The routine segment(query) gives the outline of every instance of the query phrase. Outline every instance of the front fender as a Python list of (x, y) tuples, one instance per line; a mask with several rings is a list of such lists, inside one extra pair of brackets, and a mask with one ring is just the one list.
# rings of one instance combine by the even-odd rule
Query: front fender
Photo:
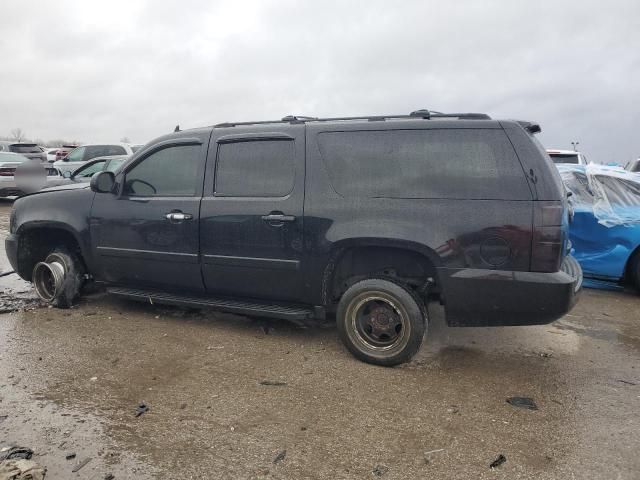
[(90, 270), (93, 263), (93, 257), (91, 253), (90, 240), (89, 218), (92, 204), (95, 193), (86, 188), (82, 189), (64, 190), (43, 192), (18, 199), (14, 204), (12, 215), (11, 230), (17, 239), (29, 232), (40, 229), (45, 236), (50, 229), (57, 229), (70, 233), (77, 242), (86, 265)]

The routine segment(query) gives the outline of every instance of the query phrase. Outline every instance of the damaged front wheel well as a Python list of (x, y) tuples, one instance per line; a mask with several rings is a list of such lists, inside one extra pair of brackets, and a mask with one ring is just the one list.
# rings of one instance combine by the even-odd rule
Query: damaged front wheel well
[(18, 274), (24, 279), (28, 281), (32, 281), (32, 275), (34, 267), (37, 263), (44, 260), (48, 254), (58, 247), (65, 247), (70, 251), (75, 252), (80, 259), (82, 259), (80, 247), (73, 234), (63, 229), (46, 227), (48, 228), (36, 228), (30, 229), (21, 234), (18, 247)]

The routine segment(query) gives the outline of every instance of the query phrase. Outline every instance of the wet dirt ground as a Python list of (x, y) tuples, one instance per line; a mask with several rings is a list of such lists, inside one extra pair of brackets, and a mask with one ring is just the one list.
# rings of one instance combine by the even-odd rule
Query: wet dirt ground
[[(50, 309), (33, 300), (30, 286), (13, 276), (0, 278), (0, 290), (6, 313), (0, 314), (0, 447), (16, 444), (31, 447), (51, 479), (103, 479), (110, 472), (117, 479), (309, 478), (460, 479), (640, 479), (640, 297), (633, 293), (585, 290), (577, 307), (561, 320), (547, 326), (449, 329), (437, 304), (428, 306), (432, 322), (422, 350), (410, 364), (391, 369), (372, 366), (355, 360), (339, 343), (334, 326), (307, 328), (283, 322), (266, 322), (232, 315), (133, 303), (98, 294), (83, 298), (73, 310)], [(518, 409), (505, 401), (514, 395), (534, 398), (538, 410)], [(0, 203), (0, 238), (6, 234), (10, 202)], [(133, 412), (142, 400), (151, 408), (138, 418)], [(488, 466), (501, 454), (507, 461), (493, 470)], [(0, 272), (10, 268), (0, 246)], [(70, 471), (86, 457), (92, 460), (76, 473)]]

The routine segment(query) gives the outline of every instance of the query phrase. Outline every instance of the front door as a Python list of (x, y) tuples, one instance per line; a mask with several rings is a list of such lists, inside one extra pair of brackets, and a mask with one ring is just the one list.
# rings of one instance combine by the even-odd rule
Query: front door
[(205, 193), (201, 207), (201, 246), (203, 279), (208, 292), (220, 295), (271, 300), (300, 301), (305, 288), (302, 277), (304, 173), (304, 125), (288, 126), (285, 133), (274, 132), (273, 126), (261, 132), (259, 128), (248, 132), (230, 134), (227, 129), (215, 130), (209, 148), (208, 174), (205, 183)]
[(92, 207), (91, 230), (92, 243), (98, 265), (98, 279), (135, 288), (147, 288), (165, 290), (204, 291), (199, 262), (199, 215), (206, 151), (206, 140), (195, 138), (182, 138), (160, 146), (124, 168), (117, 178), (119, 192), (115, 194), (97, 193)]

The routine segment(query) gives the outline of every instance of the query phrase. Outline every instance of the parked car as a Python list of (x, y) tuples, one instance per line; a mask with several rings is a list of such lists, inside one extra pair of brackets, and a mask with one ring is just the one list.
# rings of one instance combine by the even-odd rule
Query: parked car
[(565, 186), (572, 194), (570, 198), (574, 217), (570, 230), (570, 238), (576, 259), (581, 265), (586, 278), (619, 283), (626, 282), (633, 284), (640, 289), (640, 174), (626, 172), (620, 168), (591, 164), (586, 166), (578, 165), (558, 165)]
[(57, 146), (56, 148), (45, 148), (44, 150), (46, 154), (48, 163), (52, 163), (56, 161), (57, 157), (56, 156), (57, 152), (60, 150)]
[(65, 157), (73, 150), (79, 146), (77, 145), (62, 145), (64, 146), (60, 147), (56, 153), (56, 156), (55, 161), (61, 160)]
[(547, 149), (547, 153), (551, 158), (554, 163), (559, 164), (575, 164), (584, 165), (588, 164), (588, 160), (582, 153), (575, 151), (569, 150)]
[(0, 152), (11, 152), (20, 154), (30, 159), (38, 160), (45, 163), (47, 159), (46, 153), (35, 143), (25, 143), (4, 141), (0, 141)]
[[(31, 193), (26, 185), (16, 180), (16, 170), (22, 165), (26, 163), (34, 163), (33, 167), (40, 167), (40, 164), (21, 154), (6, 152), (0, 152), (0, 197), (22, 196), (27, 193)], [(43, 183), (36, 188), (39, 188), (59, 185), (58, 181), (62, 178), (57, 170), (53, 168), (42, 166), (45, 171), (42, 176)]]
[(88, 161), (94, 158), (99, 157), (119, 155), (132, 155), (133, 151), (129, 145), (124, 143), (120, 144), (116, 144), (84, 145), (73, 150), (65, 157), (61, 160), (54, 162), (54, 166), (63, 174), (68, 171), (71, 172)]
[(66, 172), (63, 174), (64, 184), (70, 183), (89, 182), (92, 176), (96, 173), (102, 171), (106, 171), (115, 172), (125, 163), (129, 156), (124, 155), (120, 156), (115, 156), (99, 157), (89, 161), (77, 169), (73, 172)]
[(419, 349), (428, 326), (427, 298), (441, 297), (448, 324), (456, 326), (481, 326), (547, 324), (571, 310), (580, 284), (579, 265), (567, 269), (568, 235), (567, 201), (559, 174), (533, 135), (541, 128), (529, 122), (492, 120), (485, 114), (438, 114), (423, 110), (408, 115), (328, 119), (289, 116), (274, 122), (226, 123), (211, 127), (176, 132), (156, 139), (127, 161), (117, 172), (102, 171), (93, 175), (89, 186), (79, 183), (24, 197), (15, 203), (6, 249), (11, 264), (21, 277), (33, 283), (40, 298), (59, 306), (70, 306), (87, 277), (107, 287), (112, 294), (148, 302), (207, 307), (252, 316), (307, 320), (336, 316), (339, 336), (353, 355), (372, 364), (393, 365), (409, 360)]

